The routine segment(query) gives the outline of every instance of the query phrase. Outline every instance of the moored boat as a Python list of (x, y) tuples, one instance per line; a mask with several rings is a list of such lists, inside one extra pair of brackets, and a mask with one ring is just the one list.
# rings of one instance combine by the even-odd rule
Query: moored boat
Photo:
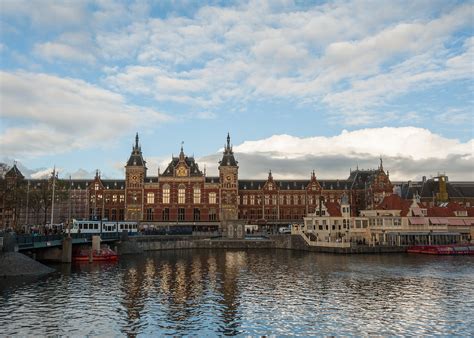
[(72, 255), (72, 260), (77, 262), (84, 261), (118, 261), (118, 256), (116, 252), (107, 247), (98, 250), (84, 249), (80, 250)]
[(474, 255), (474, 245), (467, 244), (465, 245), (454, 244), (452, 245), (417, 245), (409, 247), (407, 250), (408, 253), (419, 253), (423, 254), (444, 255)]

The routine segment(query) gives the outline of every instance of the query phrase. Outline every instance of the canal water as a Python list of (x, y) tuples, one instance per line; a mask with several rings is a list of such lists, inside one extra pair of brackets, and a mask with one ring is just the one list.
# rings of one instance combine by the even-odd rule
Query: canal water
[(0, 281), (0, 335), (191, 335), (195, 336), (214, 335), (449, 335), (474, 336), (474, 257), (449, 257), (400, 254), (382, 255), (357, 255), (347, 256), (277, 250), (233, 251), (214, 250), (175, 251), (155, 252), (143, 255), (122, 257), (116, 264), (88, 263), (55, 266), (58, 272), (36, 280)]

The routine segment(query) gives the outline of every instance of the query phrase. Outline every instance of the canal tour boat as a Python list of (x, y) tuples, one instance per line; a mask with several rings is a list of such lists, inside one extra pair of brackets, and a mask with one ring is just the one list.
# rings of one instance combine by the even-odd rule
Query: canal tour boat
[(418, 245), (409, 247), (407, 250), (408, 253), (416, 253), (438, 255), (474, 255), (474, 245), (470, 244), (462, 245), (456, 244), (451, 245)]
[(72, 260), (76, 262), (86, 262), (93, 261), (91, 262), (102, 261), (117, 261), (118, 257), (117, 253), (109, 248), (107, 245), (98, 250), (86, 249), (82, 249), (72, 254)]

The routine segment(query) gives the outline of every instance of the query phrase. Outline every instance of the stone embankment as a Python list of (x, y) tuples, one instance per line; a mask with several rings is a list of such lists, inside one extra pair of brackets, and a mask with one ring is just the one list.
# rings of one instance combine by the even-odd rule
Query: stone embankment
[(27, 256), (17, 252), (4, 252), (0, 254), (0, 277), (4, 278), (5, 277), (33, 276), (39, 276), (56, 271), (34, 260)]
[(27, 276), (39, 276), (53, 272), (54, 270), (38, 262), (23, 254), (17, 252), (16, 247), (15, 234), (7, 233), (2, 235), (1, 241), (2, 245), (0, 248), (0, 278)]
[(304, 251), (320, 252), (342, 254), (379, 253), (384, 253), (405, 252), (405, 248), (401, 247), (375, 246), (358, 246), (347, 248), (309, 246), (299, 235), (275, 235), (265, 239), (244, 239), (240, 240), (236, 239), (212, 239), (196, 238), (192, 236), (148, 236), (132, 237), (117, 244), (116, 249), (120, 255), (127, 254), (139, 254), (145, 251), (175, 250), (186, 249), (284, 249)]

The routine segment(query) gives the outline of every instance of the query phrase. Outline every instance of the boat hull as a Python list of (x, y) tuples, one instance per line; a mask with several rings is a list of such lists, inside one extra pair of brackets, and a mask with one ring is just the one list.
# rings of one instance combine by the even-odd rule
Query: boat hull
[(91, 253), (90, 249), (81, 250), (78, 252), (72, 255), (72, 260), (76, 262), (87, 262), (92, 260), (93, 262), (98, 261), (117, 261), (118, 259), (118, 255), (112, 250), (107, 248), (105, 249), (97, 250)]
[(409, 253), (430, 254), (435, 255), (474, 255), (474, 245), (418, 245), (416, 246), (412, 246), (407, 249), (408, 254)]

